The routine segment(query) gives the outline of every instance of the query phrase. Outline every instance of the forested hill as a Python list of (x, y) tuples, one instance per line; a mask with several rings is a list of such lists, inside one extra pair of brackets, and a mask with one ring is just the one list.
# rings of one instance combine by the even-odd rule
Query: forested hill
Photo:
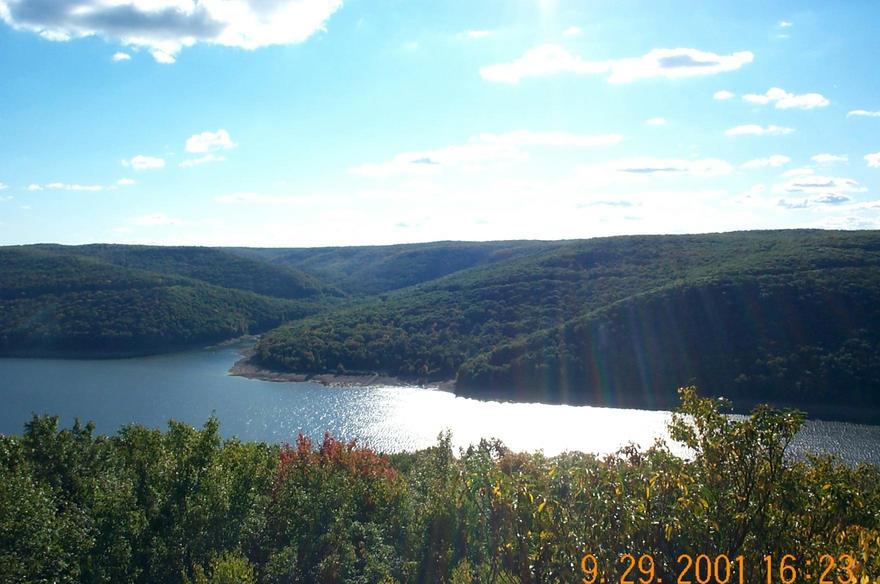
[[(225, 254), (230, 261), (229, 267), (222, 265), (222, 259), (194, 248), (190, 262), (180, 249), (169, 248), (167, 257), (162, 257), (161, 248), (135, 248), (127, 255), (104, 246), (87, 249), (55, 246), (0, 247), (0, 355), (114, 356), (166, 351), (201, 343), (219, 341), (243, 334), (264, 331), (285, 321), (314, 313), (333, 299), (325, 298), (307, 276), (302, 281), (310, 284), (301, 288), (302, 298), (288, 299), (295, 291), (296, 273), (291, 276), (273, 267)], [(102, 255), (109, 255), (120, 264), (137, 264), (154, 269), (129, 268), (106, 260)], [(247, 291), (248, 284), (278, 295), (273, 297)], [(225, 283), (232, 287), (222, 287), (209, 282)], [(203, 280), (181, 274), (202, 275)], [(125, 261), (127, 256), (138, 260)]]
[(228, 249), (102, 245), (78, 246), (39, 245), (0, 248), (0, 354), (91, 356), (157, 352), (272, 329), (259, 343), (253, 361), (264, 368), (304, 373), (377, 372), (419, 379), (456, 379), (457, 392), (514, 399), (660, 407), (673, 403), (676, 387), (691, 383), (749, 404), (762, 401), (873, 413), (880, 412), (880, 232), (797, 230), (673, 236), (631, 236), (572, 241), (445, 242), (395, 246), (301, 249)]
[(95, 244), (80, 246), (66, 246), (44, 245), (35, 247), (67, 255), (78, 255), (102, 260), (108, 263), (124, 267), (141, 269), (165, 275), (188, 277), (221, 287), (249, 291), (273, 297), (288, 298), (304, 298), (313, 297), (326, 293), (338, 295), (338, 291), (321, 285), (315, 278), (295, 268), (283, 265), (271, 265), (266, 262), (241, 256), (224, 250), (204, 247), (171, 247)]
[(231, 248), (227, 250), (246, 257), (264, 260), (276, 265), (289, 266), (303, 271), (354, 296), (377, 294), (427, 282), (465, 269), (491, 264), (559, 247), (565, 242), (520, 241), (466, 242), (442, 242), (379, 246), (273, 249), (269, 248)]
[(334, 310), (284, 326), (263, 337), (255, 357), (264, 367), (303, 371), (366, 370), (426, 378), (457, 378), (459, 391), (520, 399), (657, 406), (673, 401), (676, 387), (695, 381), (708, 390), (735, 398), (856, 408), (880, 408), (880, 232), (780, 231), (678, 236), (631, 236), (568, 242), (514, 259), (477, 267), (418, 286), (394, 292), (356, 306)]

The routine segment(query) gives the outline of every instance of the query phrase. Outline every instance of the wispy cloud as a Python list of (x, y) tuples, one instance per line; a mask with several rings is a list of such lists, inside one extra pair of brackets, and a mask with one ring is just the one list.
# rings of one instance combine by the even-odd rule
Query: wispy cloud
[(865, 117), (880, 118), (880, 111), (872, 111), (861, 109), (856, 109), (848, 112), (847, 117)]
[(747, 94), (743, 96), (743, 100), (751, 103), (765, 105), (771, 102), (775, 104), (776, 109), (789, 109), (793, 108), (804, 109), (810, 109), (827, 106), (831, 103), (827, 98), (818, 93), (809, 93), (798, 95), (789, 92), (777, 87), (773, 87), (763, 94)]
[(492, 31), (488, 30), (469, 30), (459, 34), (460, 38), (473, 40), (486, 38), (492, 35)]
[(820, 164), (828, 164), (836, 162), (844, 162), (848, 161), (848, 157), (845, 155), (838, 155), (827, 153), (820, 153), (822, 154), (817, 154), (811, 157), (811, 160)]
[(162, 63), (173, 63), (182, 48), (203, 43), (250, 49), (273, 45), (298, 44), (324, 29), (327, 20), (342, 4), (341, 0), (213, 0), (209, 1), (177, 0), (0, 0), (0, 18), (14, 28), (33, 32), (51, 41), (62, 41), (91, 36), (98, 36), (130, 46), (142, 47), (150, 51), (156, 61)]
[(778, 27), (783, 29), (792, 27), (794, 23), (790, 22), (792, 21), (780, 20), (777, 25)]
[(120, 187), (130, 186), (136, 183), (131, 179), (123, 178), (110, 185), (69, 183), (59, 182), (55, 182), (44, 184), (32, 183), (25, 189), (30, 192), (36, 192), (46, 190), (57, 190), (81, 192), (98, 192), (108, 190), (115, 190)]
[(591, 61), (570, 53), (560, 45), (546, 44), (528, 51), (515, 61), (487, 66), (480, 69), (481, 76), (487, 81), (514, 84), (527, 77), (555, 75), (564, 73), (581, 75), (606, 74), (610, 83), (628, 83), (641, 79), (661, 77), (669, 79), (714, 74), (738, 69), (754, 60), (754, 55), (749, 50), (726, 55), (720, 55), (691, 48), (655, 49), (640, 57), (601, 61)]
[(157, 226), (179, 226), (186, 223), (183, 219), (171, 217), (163, 213), (154, 213), (135, 217), (131, 220), (131, 224), (144, 227)]
[(731, 128), (725, 131), (725, 135), (730, 136), (737, 136), (748, 135), (763, 136), (765, 135), (774, 136), (790, 134), (794, 131), (792, 128), (770, 125), (766, 127), (754, 124), (747, 124)]
[(190, 168), (210, 163), (226, 161), (226, 156), (209, 153), (200, 157), (185, 160), (178, 164), (180, 168)]
[(567, 37), (571, 37), (578, 36), (582, 34), (582, 29), (577, 26), (572, 26), (567, 28), (562, 32), (563, 36)]
[(158, 169), (164, 168), (166, 163), (163, 158), (144, 155), (137, 155), (129, 159), (125, 159), (120, 162), (124, 167), (129, 167), (136, 171), (140, 171)]
[(746, 162), (741, 165), (742, 168), (748, 169), (765, 168), (769, 167), (776, 168), (783, 166), (791, 161), (790, 157), (783, 155), (777, 154), (764, 158), (754, 159)]
[(801, 202), (805, 200), (820, 201), (825, 197), (836, 197), (839, 203), (841, 197), (848, 197), (852, 194), (867, 192), (868, 189), (852, 178), (825, 176), (812, 174), (810, 175), (794, 176), (784, 182), (774, 186), (773, 192), (778, 194), (800, 196), (795, 202)]
[(299, 205), (314, 202), (315, 198), (310, 196), (292, 195), (276, 195), (251, 192), (239, 192), (216, 197), (215, 202), (224, 205), (234, 205), (238, 204), (251, 205)]
[(660, 117), (656, 117), (645, 120), (645, 124), (651, 126), (663, 126), (668, 124), (667, 119)]
[(875, 153), (868, 154), (864, 156), (864, 157), (869, 167), (877, 168), (880, 167), (880, 152)]
[(54, 190), (79, 191), (96, 192), (104, 190), (106, 188), (101, 185), (70, 184), (58, 182), (53, 182), (43, 186), (45, 189)]
[(115, 62), (119, 62), (131, 60), (131, 56), (127, 53), (123, 52), (117, 52), (113, 54), (112, 59)]
[(814, 207), (840, 205), (850, 202), (852, 198), (846, 195), (830, 194), (823, 194), (819, 195), (797, 198), (793, 199), (785, 198), (779, 200), (777, 205), (789, 209), (805, 209)]
[(615, 145), (622, 141), (622, 136), (614, 134), (608, 135), (584, 135), (565, 132), (536, 132), (524, 130), (501, 134), (482, 134), (472, 137), (466, 144), (450, 146), (429, 150), (405, 152), (395, 156), (392, 160), (381, 163), (368, 163), (348, 169), (350, 174), (376, 178), (405, 174), (436, 173), (445, 167), (462, 166), (512, 160), (523, 160), (529, 157), (527, 149), (533, 147), (554, 147), (583, 148)]
[(718, 90), (713, 95), (713, 99), (720, 101), (727, 100), (732, 99), (730, 98), (736, 97), (734, 93), (728, 90)]

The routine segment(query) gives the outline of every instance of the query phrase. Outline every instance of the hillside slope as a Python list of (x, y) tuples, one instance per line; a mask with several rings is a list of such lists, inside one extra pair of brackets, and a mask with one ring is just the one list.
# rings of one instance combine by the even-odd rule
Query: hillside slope
[(199, 343), (213, 342), (252, 332), (261, 332), (291, 318), (296, 318), (315, 312), (323, 305), (320, 297), (291, 300), (268, 297), (241, 290), (223, 288), (190, 278), (119, 266), (64, 250), (30, 247), (0, 248), (0, 355), (116, 356), (166, 351)]
[[(268, 334), (259, 344), (255, 360), (269, 368), (300, 371), (377, 370), (397, 375), (433, 378), (458, 378), (460, 388), (473, 392), (487, 389), (517, 398), (582, 402), (663, 403), (682, 382), (699, 379), (707, 390), (730, 392), (745, 380), (756, 380), (766, 399), (780, 400), (794, 395), (823, 403), (836, 398), (832, 392), (857, 381), (859, 395), (876, 395), (875, 332), (880, 329), (877, 277), (880, 266), (880, 232), (783, 231), (679, 236), (633, 236), (570, 242), (544, 252), (462, 272), (351, 308), (336, 310), (284, 326)], [(585, 340), (602, 330), (604, 347), (618, 347), (590, 369), (597, 343)], [(765, 315), (763, 320), (748, 317), (754, 309)]]
[(277, 249), (237, 248), (228, 250), (246, 257), (260, 259), (274, 264), (292, 267), (307, 273), (354, 296), (363, 296), (382, 293), (428, 282), (465, 269), (494, 263), (558, 247), (562, 242), (523, 241), (463, 242), (449, 241), (421, 244), (409, 244), (382, 246)]
[(42, 246), (38, 247), (63, 254), (75, 254), (93, 258), (122, 267), (146, 270), (164, 275), (188, 277), (221, 287), (248, 291), (280, 298), (306, 298), (315, 297), (327, 292), (332, 294), (336, 292), (323, 286), (313, 277), (297, 269), (282, 265), (274, 265), (219, 249), (200, 247), (173, 247), (95, 244), (80, 246)]

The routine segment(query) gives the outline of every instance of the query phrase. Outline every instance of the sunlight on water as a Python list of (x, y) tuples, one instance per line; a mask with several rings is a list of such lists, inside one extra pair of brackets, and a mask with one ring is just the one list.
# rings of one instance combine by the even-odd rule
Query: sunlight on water
[[(384, 450), (412, 449), (428, 446), (436, 442), (437, 435), (446, 430), (451, 430), (454, 444), (462, 447), (479, 442), (480, 438), (497, 438), (513, 450), (543, 450), (548, 456), (568, 450), (583, 450), (605, 454), (614, 451), (630, 442), (649, 446), (657, 436), (664, 436), (669, 414), (664, 412), (520, 403), (503, 403), (458, 397), (448, 392), (410, 388), (375, 388), (376, 400), (386, 403), (386, 415), (370, 428), (371, 443)], [(407, 442), (403, 445), (396, 436), (407, 436)]]
[[(658, 438), (665, 438), (669, 412), (483, 401), (459, 397), (447, 392), (413, 387), (327, 387), (313, 383), (277, 383), (230, 376), (226, 372), (239, 355), (233, 347), (142, 358), (107, 361), (0, 359), (0, 433), (19, 433), (32, 413), (58, 414), (65, 425), (77, 418), (95, 421), (98, 432), (111, 433), (126, 423), (138, 423), (153, 427), (164, 427), (170, 417), (199, 427), (211, 415), (218, 416), (224, 436), (273, 442), (293, 442), (300, 432), (319, 440), (326, 431), (341, 439), (362, 442), (387, 453), (434, 446), (441, 431), (451, 430), (454, 445), (463, 448), (484, 438), (496, 438), (515, 451), (542, 451), (550, 456), (570, 449), (605, 454), (631, 443), (647, 448)], [(806, 424), (792, 449), (798, 453), (830, 451), (851, 462), (870, 461), (880, 465), (880, 427), (811, 421)]]

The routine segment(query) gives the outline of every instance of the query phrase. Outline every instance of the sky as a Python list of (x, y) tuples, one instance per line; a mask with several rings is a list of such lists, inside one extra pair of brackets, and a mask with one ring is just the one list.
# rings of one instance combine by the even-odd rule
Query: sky
[(880, 4), (874, 0), (838, 2), (786, 1), (466, 0), (0, 0), (0, 244), (105, 242), (174, 245), (296, 246), (359, 245), (452, 240), (563, 239), (642, 233), (696, 233), (750, 229), (805, 228), (880, 229), (880, 37)]

